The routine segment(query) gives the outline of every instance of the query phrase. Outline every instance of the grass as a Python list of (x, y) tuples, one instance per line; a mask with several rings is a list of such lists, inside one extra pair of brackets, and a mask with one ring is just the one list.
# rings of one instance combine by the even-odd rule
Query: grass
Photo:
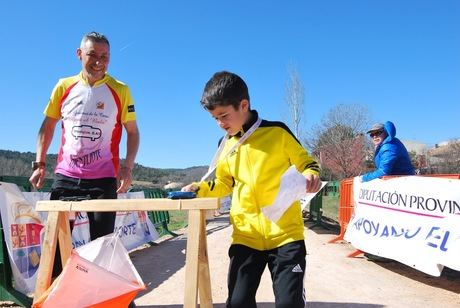
[(322, 204), (323, 216), (324, 216), (338, 222), (339, 204), (339, 197), (326, 196), (322, 196)]
[(188, 218), (188, 211), (169, 211), (170, 217), (170, 221), (168, 225), (169, 230), (173, 231), (181, 229), (187, 226)]

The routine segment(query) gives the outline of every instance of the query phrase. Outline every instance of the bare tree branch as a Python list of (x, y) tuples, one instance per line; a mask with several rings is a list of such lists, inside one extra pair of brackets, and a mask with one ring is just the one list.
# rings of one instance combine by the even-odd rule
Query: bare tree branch
[(364, 133), (369, 126), (369, 118), (367, 108), (361, 105), (355, 104), (339, 104), (331, 109), (323, 118), (319, 125), (315, 126), (306, 142), (307, 146), (319, 157), (323, 170), (332, 178), (341, 179), (358, 175), (366, 170), (366, 158), (370, 157), (371, 147), (369, 140), (367, 140)]
[(295, 66), (290, 66), (288, 73), (288, 79), (286, 83), (285, 97), (285, 101), (288, 106), (289, 110), (291, 123), (294, 131), (293, 132), (298, 139), (302, 138), (301, 137), (301, 130), (300, 126), (304, 113), (304, 89), (298, 72)]

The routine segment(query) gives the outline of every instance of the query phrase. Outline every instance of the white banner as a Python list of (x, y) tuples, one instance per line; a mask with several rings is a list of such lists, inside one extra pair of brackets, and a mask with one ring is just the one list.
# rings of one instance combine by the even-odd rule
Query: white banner
[(392, 178), (385, 180), (377, 179), (363, 184), (355, 177), (353, 185), (354, 213), (345, 233), (344, 239), (352, 244), (355, 248), (372, 254), (396, 260), (402, 263), (434, 276), (440, 276), (444, 266), (460, 271), (460, 180), (456, 179), (414, 176)]
[[(117, 212), (114, 232), (117, 232), (124, 246), (128, 251), (138, 247), (143, 244), (154, 241), (160, 237), (148, 216), (146, 211), (127, 211), (125, 212)], [(144, 192), (140, 191), (141, 192), (131, 192), (123, 194), (118, 194), (118, 199), (145, 199)]]
[(36, 278), (41, 252), (41, 244), (43, 240), (44, 222), (48, 213), (42, 212), (35, 212), (32, 205), (36, 201), (41, 200), (41, 197), (49, 198), (49, 194), (40, 195), (40, 193), (27, 196), (26, 198), (15, 184), (0, 182), (0, 211), (5, 241), (11, 266), (12, 273), (14, 278), (14, 285), (15, 289), (29, 296), (34, 290)]
[[(41, 246), (44, 236), (44, 226), (47, 216), (47, 212), (35, 212), (36, 201), (49, 199), (49, 193), (39, 192), (21, 192), (16, 184), (0, 182), (0, 211), (4, 235), (15, 283), (15, 288), (24, 294), (29, 295), (34, 292), (37, 271), (41, 254)], [(126, 249), (131, 250), (143, 244), (156, 240), (159, 236), (155, 228), (148, 218), (145, 211), (134, 212), (118, 212), (115, 223), (115, 229)], [(72, 233), (72, 243), (74, 248), (81, 246), (90, 241), (88, 217), (84, 212), (76, 213), (74, 226)], [(126, 194), (119, 194), (120, 199), (144, 198), (144, 192), (135, 192)]]

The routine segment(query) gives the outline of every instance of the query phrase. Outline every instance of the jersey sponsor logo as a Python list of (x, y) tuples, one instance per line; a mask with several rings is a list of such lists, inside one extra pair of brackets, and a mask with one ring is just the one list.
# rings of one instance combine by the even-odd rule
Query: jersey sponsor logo
[(93, 163), (94, 162), (98, 161), (102, 158), (101, 151), (100, 149), (97, 150), (90, 153), (79, 157), (77, 156), (71, 155), (70, 158), (71, 160), (70, 167), (84, 167), (89, 165)]
[(88, 125), (82, 125), (80, 126), (76, 126), (72, 127), (72, 132), (71, 130), (72, 135), (75, 139), (82, 138), (88, 138), (92, 140), (90, 141), (95, 141), (95, 140), (100, 138), (102, 133), (101, 129)]
[(101, 101), (99, 101), (98, 103), (97, 101), (96, 108), (99, 109), (103, 110), (105, 105), (105, 103)]
[(135, 108), (134, 105), (129, 105), (128, 108), (128, 112), (135, 112)]

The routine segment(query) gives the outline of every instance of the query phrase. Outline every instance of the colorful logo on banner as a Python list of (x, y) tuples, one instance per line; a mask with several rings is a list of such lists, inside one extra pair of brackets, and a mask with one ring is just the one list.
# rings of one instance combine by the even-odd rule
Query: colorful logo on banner
[(43, 225), (35, 223), (25, 223), (21, 224), (15, 223), (10, 225), (11, 231), (11, 239), (13, 251), (13, 258), (14, 262), (21, 274), (28, 278), (32, 277), (38, 269), (41, 253), (40, 233)]
[(12, 260), (16, 267), (23, 277), (28, 278), (33, 277), (38, 269), (41, 253), (41, 240), (40, 235), (43, 228), (43, 223), (41, 218), (30, 206), (26, 200), (18, 199), (11, 199), (9, 215), (5, 217), (11, 217), (11, 223), (9, 226), (9, 237), (5, 231), (5, 236), (10, 239), (12, 255)]

